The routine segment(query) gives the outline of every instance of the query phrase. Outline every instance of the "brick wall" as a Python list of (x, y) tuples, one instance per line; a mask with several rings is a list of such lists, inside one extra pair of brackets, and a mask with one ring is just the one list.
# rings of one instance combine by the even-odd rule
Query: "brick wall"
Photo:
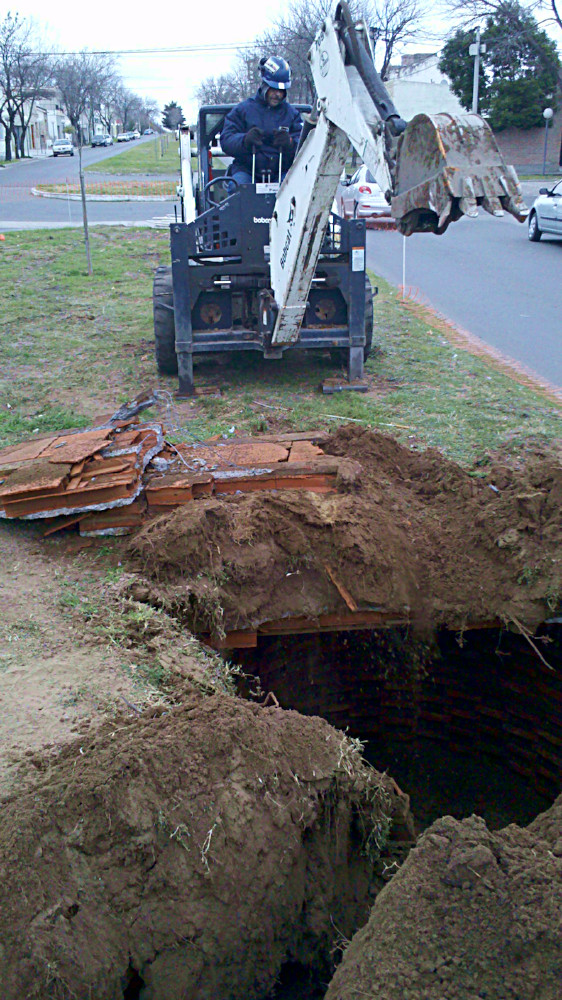
[[(510, 128), (496, 133), (496, 140), (507, 163), (512, 164), (519, 170), (524, 168), (531, 172), (542, 172), (545, 132), (544, 127), (525, 130)], [(562, 108), (555, 113), (548, 131), (547, 160), (547, 172), (559, 172), (561, 168), (562, 122)]]

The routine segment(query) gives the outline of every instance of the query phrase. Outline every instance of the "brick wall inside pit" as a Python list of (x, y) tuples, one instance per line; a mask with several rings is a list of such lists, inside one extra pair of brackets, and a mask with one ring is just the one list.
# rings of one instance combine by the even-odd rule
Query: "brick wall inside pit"
[[(532, 172), (541, 172), (543, 163), (545, 130), (544, 126), (526, 130), (511, 128), (495, 133), (496, 139), (506, 162), (514, 165), (519, 170), (523, 167), (532, 168)], [(549, 127), (547, 151), (547, 172), (558, 172), (562, 158), (562, 106), (555, 114)]]

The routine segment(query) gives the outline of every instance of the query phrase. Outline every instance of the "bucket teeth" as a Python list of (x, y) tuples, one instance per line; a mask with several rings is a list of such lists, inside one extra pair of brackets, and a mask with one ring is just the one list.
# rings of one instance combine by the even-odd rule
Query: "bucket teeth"
[(472, 178), (468, 177), (464, 177), (462, 184), (462, 189), (463, 193), (459, 203), (459, 208), (462, 213), (470, 217), (477, 217), (478, 213), (478, 207)]
[(498, 217), (503, 217), (504, 213), (500, 199), (494, 195), (486, 195), (482, 200), (482, 206), (488, 213)]

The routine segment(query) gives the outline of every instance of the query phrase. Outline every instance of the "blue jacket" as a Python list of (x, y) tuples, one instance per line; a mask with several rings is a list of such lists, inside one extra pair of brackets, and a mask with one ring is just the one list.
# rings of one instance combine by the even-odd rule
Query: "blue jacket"
[(293, 162), (302, 126), (302, 120), (299, 112), (285, 100), (275, 107), (270, 107), (258, 91), (255, 97), (249, 98), (239, 104), (227, 114), (221, 134), (221, 146), (224, 153), (235, 158), (231, 168), (231, 173), (240, 168), (252, 173), (252, 149), (244, 146), (243, 139), (251, 127), (258, 126), (264, 133), (264, 141), (262, 146), (256, 148), (256, 174), (261, 175), (262, 171), (270, 172), (275, 180), (279, 167), (279, 156), (280, 150), (273, 145), (274, 132), (281, 127), (287, 127), (293, 142), (290, 149), (283, 152), (282, 167), (283, 175)]

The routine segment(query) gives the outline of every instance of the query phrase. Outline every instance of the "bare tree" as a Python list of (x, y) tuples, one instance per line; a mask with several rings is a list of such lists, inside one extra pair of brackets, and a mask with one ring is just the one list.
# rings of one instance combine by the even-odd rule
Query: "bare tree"
[(24, 156), (24, 146), (26, 134), (37, 98), (45, 95), (51, 79), (52, 67), (50, 60), (40, 49), (33, 22), (8, 13), (0, 25), (0, 120), (5, 130), (6, 159), (11, 160), (13, 142), (16, 159)]
[(82, 149), (84, 137), (84, 119), (88, 117), (93, 97), (103, 85), (104, 80), (110, 81), (113, 77), (114, 71), (113, 61), (110, 57), (97, 55), (84, 51), (77, 55), (62, 57), (55, 66), (54, 77), (59, 92), (62, 105), (78, 139), (79, 159), (79, 174), (82, 198), (84, 232), (87, 262), (89, 276), (93, 273), (89, 241), (84, 176), (82, 166)]
[[(311, 102), (314, 98), (314, 89), (308, 61), (308, 51), (322, 21), (334, 12), (334, 0), (294, 0), (286, 14), (275, 21), (273, 29), (263, 34), (257, 41), (257, 49), (280, 52), (291, 64), (295, 80), (291, 94), (292, 99)], [(365, 19), (375, 45), (376, 58), (382, 50), (379, 72), (383, 80), (387, 78), (389, 66), (399, 44), (412, 40), (419, 30), (425, 15), (419, 0), (352, 0), (349, 4), (352, 14), (359, 19)]]
[[(272, 27), (256, 38), (252, 49), (239, 53), (235, 70), (216, 78), (210, 78), (204, 81), (196, 92), (199, 103), (227, 103), (239, 101), (256, 90), (260, 82), (258, 67), (259, 60), (263, 55), (273, 53), (281, 54), (291, 65), (293, 78), (291, 101), (299, 103), (312, 103), (315, 97), (314, 86), (308, 62), (308, 52), (320, 25), (335, 9), (335, 0), (293, 0), (286, 13), (276, 19)], [(376, 56), (381, 53), (380, 72), (383, 79), (387, 78), (390, 63), (397, 46), (414, 38), (425, 16), (419, 0), (351, 0), (349, 5), (354, 15), (365, 20), (371, 31)]]
[(147, 128), (151, 128), (160, 127), (158, 121), (160, 112), (158, 104), (153, 98), (145, 97), (141, 102), (140, 120), (139, 125), (141, 131)]
[(142, 100), (136, 93), (125, 87), (121, 83), (116, 89), (113, 95), (113, 103), (115, 111), (124, 131), (128, 130), (128, 126), (137, 125), (142, 111)]
[(377, 55), (379, 47), (382, 48), (382, 59), (379, 69), (380, 76), (383, 80), (387, 80), (392, 59), (398, 45), (413, 41), (418, 33), (424, 16), (421, 10), (418, 0), (378, 0), (374, 5), (374, 13), (369, 23), (374, 29), (374, 37)]

